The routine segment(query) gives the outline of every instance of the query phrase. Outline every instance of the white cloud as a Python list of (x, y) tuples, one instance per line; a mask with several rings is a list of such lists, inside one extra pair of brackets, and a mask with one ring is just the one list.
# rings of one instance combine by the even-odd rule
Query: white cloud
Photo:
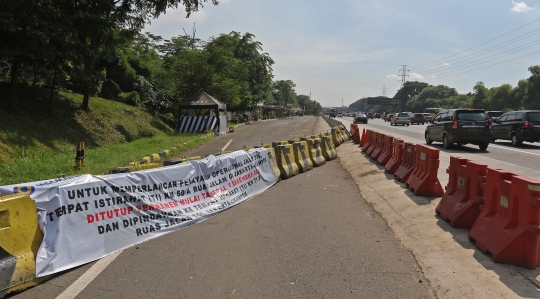
[(421, 74), (415, 73), (410, 73), (409, 76), (410, 79), (423, 80), (424, 78)]
[(450, 66), (450, 63), (445, 63), (447, 62), (443, 63), (442, 62), (442, 66)]
[(386, 76), (386, 78), (393, 79), (398, 79), (399, 77), (399, 76), (394, 74), (390, 74)]
[(533, 8), (528, 6), (525, 2), (518, 2), (512, 1), (513, 6), (510, 10), (510, 11), (518, 13), (526, 12), (532, 10), (533, 10)]

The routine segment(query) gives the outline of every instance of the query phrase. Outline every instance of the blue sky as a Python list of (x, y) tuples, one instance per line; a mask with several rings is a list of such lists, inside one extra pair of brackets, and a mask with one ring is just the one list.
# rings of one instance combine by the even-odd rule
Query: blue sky
[(421, 81), (434, 85), (443, 84), (456, 89), (460, 93), (469, 93), (477, 81), (483, 81), (488, 88), (507, 83), (515, 86), (519, 80), (530, 76), (528, 66), (540, 64), (540, 0), (515, 1), (509, 0), (352, 0), (331, 1), (313, 0), (220, 0), (218, 7), (206, 2), (203, 9), (187, 18), (183, 8), (167, 10), (166, 14), (152, 21), (144, 30), (167, 39), (183, 34), (183, 29), (190, 33), (195, 21), (197, 37), (204, 40), (232, 31), (252, 33), (275, 62), (273, 68), (274, 80), (292, 80), (296, 85), (296, 93), (309, 95), (324, 106), (334, 106), (349, 105), (362, 97), (382, 95), (383, 85), (386, 90), (386, 95), (392, 97), (399, 88), (402, 65), (407, 65), (408, 81)]

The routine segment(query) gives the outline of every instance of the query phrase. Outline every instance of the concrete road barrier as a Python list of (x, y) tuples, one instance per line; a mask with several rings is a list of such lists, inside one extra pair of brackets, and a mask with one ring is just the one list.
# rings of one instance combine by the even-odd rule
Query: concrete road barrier
[(300, 172), (303, 173), (313, 169), (313, 164), (310, 158), (309, 158), (307, 142), (305, 141), (301, 141), (297, 142), (293, 142), (291, 143), (293, 147), (294, 159), (298, 167)]
[(308, 148), (308, 155), (314, 167), (317, 167), (325, 164), (326, 163), (326, 159), (324, 158), (322, 154), (321, 143), (321, 138), (317, 138), (303, 137), (305, 138), (300, 138), (304, 141), (306, 141)]
[(328, 161), (335, 159), (337, 157), (337, 153), (335, 149), (332, 146), (332, 142), (329, 136), (322, 136), (321, 140), (322, 140), (321, 144), (322, 154), (324, 158)]
[(34, 201), (26, 194), (18, 193), (13, 195), (5, 196), (0, 197), (0, 291), (0, 298), (10, 292), (23, 290), (40, 282), (51, 278), (47, 277), (35, 279), (36, 267), (36, 255), (43, 238), (43, 235), (38, 225), (38, 216), (36, 212), (36, 207)]
[(278, 167), (280, 171), (280, 177), (283, 179), (287, 179), (298, 174), (300, 170), (294, 161), (294, 155), (292, 145), (288, 144), (284, 145), (276, 145), (274, 148), (276, 152), (277, 162)]

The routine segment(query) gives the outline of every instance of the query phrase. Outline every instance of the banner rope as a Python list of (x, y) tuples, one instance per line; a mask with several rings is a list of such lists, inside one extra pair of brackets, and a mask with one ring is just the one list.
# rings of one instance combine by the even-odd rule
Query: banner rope
[(1, 289), (0, 288), (0, 293), (7, 290), (17, 286), (21, 285), (30, 281), (36, 278), (35, 274), (34, 276), (28, 279), (22, 281), (18, 283), (11, 285), (8, 286)]

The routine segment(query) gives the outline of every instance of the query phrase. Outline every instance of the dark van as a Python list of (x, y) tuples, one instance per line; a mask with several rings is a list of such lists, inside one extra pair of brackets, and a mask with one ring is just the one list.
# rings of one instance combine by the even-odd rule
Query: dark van
[(531, 142), (540, 142), (540, 110), (524, 110), (520, 111), (515, 111), (507, 112), (500, 116), (493, 124), (492, 133), (493, 131), (493, 141), (500, 139), (510, 140), (514, 146), (519, 145), (524, 141)]
[(452, 147), (454, 143), (460, 145), (464, 145), (469, 143), (478, 145), (481, 150), (486, 150), (489, 144), (492, 140), (492, 136), (491, 132), (492, 122), (486, 114), (484, 109), (468, 109), (454, 109), (444, 110), (438, 113), (430, 122), (426, 128), (425, 133), (426, 144), (430, 144), (434, 141), (442, 142), (445, 149)]

